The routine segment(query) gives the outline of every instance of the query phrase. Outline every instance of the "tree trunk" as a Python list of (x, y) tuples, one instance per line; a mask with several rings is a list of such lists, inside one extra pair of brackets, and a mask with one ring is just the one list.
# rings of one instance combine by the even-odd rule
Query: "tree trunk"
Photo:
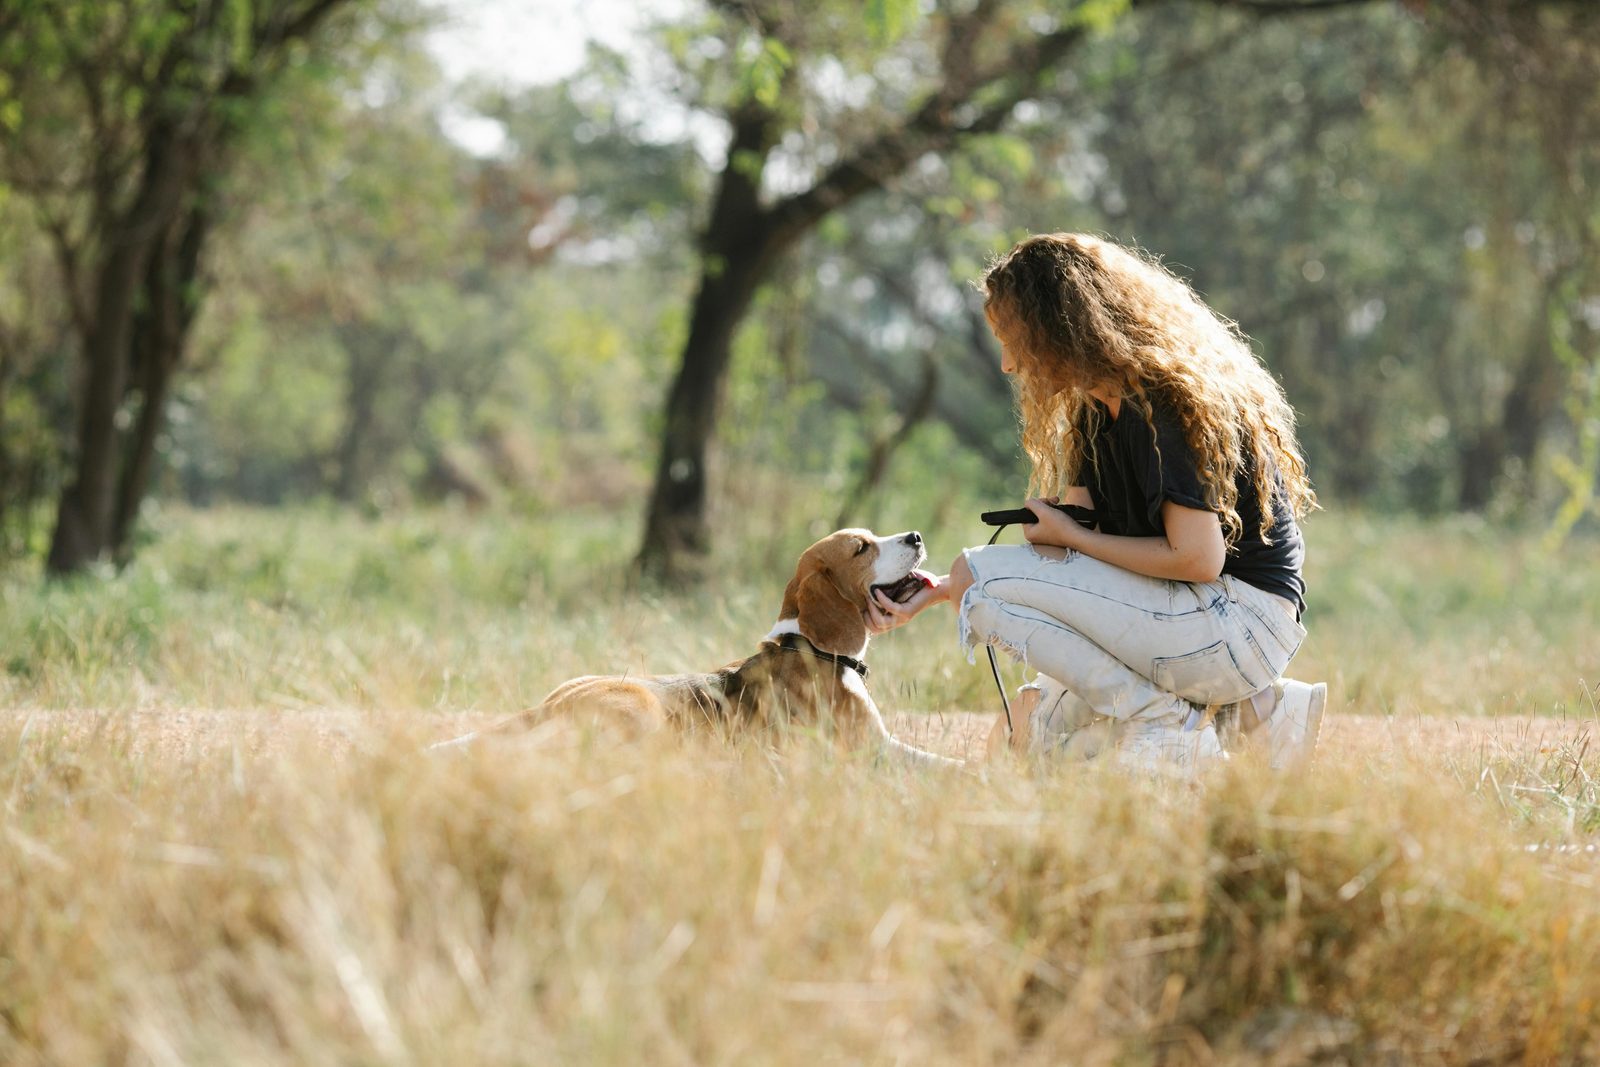
[[(732, 114), (733, 135), (703, 244), (704, 264), (679, 372), (669, 393), (661, 452), (638, 564), (645, 577), (675, 582), (691, 576), (689, 565), (707, 553), (705, 459), (714, 426), (716, 404), (729, 359), (731, 340), (771, 262), (815, 228), (823, 219), (900, 174), (924, 153), (944, 150), (957, 140), (998, 131), (1018, 102), (1031, 96), (1040, 73), (1053, 69), (1087, 33), (1077, 22), (1023, 40), (1001, 58), (981, 59), (976, 45), (994, 5), (980, 2), (969, 12), (950, 19), (940, 53), (943, 82), (902, 124), (833, 163), (810, 187), (764, 208), (759, 203), (761, 176), (777, 131), (777, 114), (752, 102)], [(966, 106), (984, 88), (997, 89), (976, 107)]]
[[(25, 510), (29, 501), (14, 491), (13, 463), (6, 435), (0, 431), (0, 561), (9, 556), (8, 519), (8, 506), (14, 498)], [(4, 336), (0, 334), (0, 411), (6, 410), (6, 396), (11, 375), (7, 347)]]
[(710, 253), (692, 309), (689, 332), (677, 376), (669, 393), (659, 461), (638, 566), (649, 579), (671, 582), (689, 577), (695, 563), (709, 551), (710, 541), (706, 519), (706, 463), (735, 330), (748, 310), (764, 270), (760, 264), (729, 252)]
[(143, 296), (132, 347), (132, 368), (140, 403), (139, 414), (125, 443), (127, 455), (118, 489), (110, 546), (118, 565), (125, 565), (130, 557), (129, 540), (149, 486), (156, 455), (156, 445), (165, 422), (165, 409), (174, 375), (181, 364), (190, 328), (199, 309), (198, 284), (201, 255), (210, 227), (210, 215), (203, 205), (195, 204), (177, 227), (155, 247), (146, 270)]
[(63, 490), (47, 565), (50, 574), (63, 575), (76, 572), (101, 557), (109, 543), (116, 481), (116, 415), (124, 394), (133, 303), (143, 250), (131, 241), (113, 249), (100, 277), (95, 304), (94, 330), (85, 342), (85, 358), (72, 481)]
[(732, 139), (708, 226), (703, 237), (701, 275), (678, 372), (668, 396), (658, 465), (637, 566), (644, 578), (671, 583), (687, 578), (711, 545), (706, 520), (706, 461), (734, 335), (777, 254), (792, 241), (780, 239), (770, 217), (759, 205), (760, 176), (772, 141), (773, 114), (753, 103), (734, 115)]
[(153, 130), (145, 150), (145, 165), (139, 195), (120, 224), (109, 230), (95, 286), (90, 328), (83, 340), (84, 361), (73, 476), (60, 498), (56, 528), (47, 560), (47, 572), (58, 576), (73, 573), (102, 557), (111, 545), (118, 480), (118, 432), (115, 419), (126, 394), (134, 337), (135, 295), (141, 286), (153, 244), (179, 209), (193, 173), (196, 146), (165, 124)]
[(1506, 448), (1503, 435), (1497, 427), (1486, 427), (1462, 444), (1457, 453), (1459, 485), (1458, 490), (1458, 507), (1464, 511), (1484, 511), (1493, 498), (1496, 480), (1504, 464)]
[(1545, 279), (1542, 296), (1532, 317), (1523, 357), (1503, 404), (1501, 421), (1506, 443), (1507, 459), (1520, 463), (1524, 481), (1517, 488), (1517, 496), (1526, 501), (1544, 437), (1553, 419), (1560, 411), (1564, 392), (1570, 381), (1570, 373), (1558, 354), (1552, 332), (1554, 327), (1551, 309), (1557, 306), (1569, 272), (1555, 271)]
[(376, 398), (384, 360), (404, 341), (402, 337), (380, 329), (376, 324), (344, 323), (337, 332), (346, 355), (345, 423), (335, 450), (336, 479), (333, 488), (336, 499), (346, 503), (353, 503), (367, 482), (367, 465), (365, 461), (376, 416)]
[[(218, 5), (182, 10), (163, 47), (151, 50), (126, 26), (108, 30), (92, 47), (53, 47), (54, 63), (64, 65), (60, 83), (82, 85), (88, 128), (83, 137), (87, 237), (62, 251), (63, 281), (71, 296), (82, 361), (72, 473), (60, 497), (47, 568), (52, 576), (76, 572), (124, 541), (147, 485), (166, 397), (187, 327), (142, 356), (155, 361), (135, 370), (137, 300), (151, 257), (187, 206), (206, 196), (223, 171), (220, 154), (237, 131), (245, 104), (260, 95), (263, 79), (277, 74), (288, 47), (315, 34), (328, 17), (350, 0), (307, 0), (277, 3), (247, 19), (248, 33), (217, 39)], [(0, 40), (20, 32), (52, 41), (71, 18), (44, 4), (0, 6)], [(133, 438), (140, 446), (125, 469), (119, 463), (118, 415), (132, 380), (146, 402)], [(138, 162), (125, 168), (108, 146), (107, 127), (139, 143)], [(191, 302), (189, 285), (169, 295), (182, 310)], [(206, 226), (193, 230), (192, 258), (197, 262)], [(32, 161), (41, 169), (61, 166), (64, 157)], [(130, 81), (121, 71), (132, 63), (140, 75)], [(214, 60), (221, 53), (232, 57), (219, 71)]]
[(1559, 410), (1568, 375), (1554, 347), (1550, 311), (1566, 279), (1566, 271), (1556, 271), (1544, 279), (1542, 296), (1529, 323), (1524, 349), (1494, 422), (1461, 447), (1458, 462), (1460, 481), (1457, 506), (1464, 511), (1481, 511), (1491, 503), (1498, 483), (1515, 462), (1521, 470), (1525, 483), (1514, 487), (1514, 496), (1526, 500), (1540, 446), (1552, 420)]

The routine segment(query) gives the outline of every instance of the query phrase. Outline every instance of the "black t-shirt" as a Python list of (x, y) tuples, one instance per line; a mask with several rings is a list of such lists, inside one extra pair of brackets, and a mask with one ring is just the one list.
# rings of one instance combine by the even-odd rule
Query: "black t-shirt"
[[(1103, 407), (1100, 426), (1088, 443), (1084, 480), (1096, 510), (1100, 531), (1125, 536), (1165, 536), (1161, 507), (1166, 499), (1197, 510), (1215, 511), (1207, 502), (1194, 457), (1175, 412), (1163, 400), (1151, 397), (1153, 425), (1134, 403), (1124, 402), (1115, 421)], [(1268, 543), (1261, 538), (1261, 511), (1256, 497), (1254, 456), (1247, 454), (1236, 480), (1238, 498), (1236, 506), (1243, 528), (1237, 541), (1228, 548), (1222, 572), (1292, 601), (1299, 613), (1304, 609), (1303, 539), (1275, 468), (1271, 474), (1276, 484)]]

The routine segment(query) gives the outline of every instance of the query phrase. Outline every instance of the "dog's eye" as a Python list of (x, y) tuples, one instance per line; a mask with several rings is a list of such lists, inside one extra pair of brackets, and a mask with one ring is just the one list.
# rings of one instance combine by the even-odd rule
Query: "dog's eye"
[(869, 547), (869, 542), (863, 540), (859, 544), (854, 554), (858, 556), (866, 552)]

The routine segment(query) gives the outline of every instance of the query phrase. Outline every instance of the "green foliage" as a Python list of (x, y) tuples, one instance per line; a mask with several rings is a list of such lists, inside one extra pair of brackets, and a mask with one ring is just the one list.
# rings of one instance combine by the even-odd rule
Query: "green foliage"
[(793, 57), (783, 43), (776, 39), (768, 38), (761, 41), (746, 65), (741, 79), (745, 94), (769, 108), (777, 107), (785, 75), (794, 63)]
[(864, 19), (873, 40), (880, 45), (892, 44), (906, 33), (921, 11), (917, 0), (866, 0)]
[(959, 158), (1013, 182), (1026, 178), (1039, 163), (1034, 150), (1028, 139), (1015, 134), (999, 133), (970, 139), (963, 147), (964, 151)]
[(1547, 549), (1554, 550), (1563, 544), (1581, 520), (1590, 515), (1600, 519), (1600, 496), (1596, 493), (1600, 482), (1600, 353), (1586, 357), (1573, 344), (1574, 324), (1557, 304), (1549, 313), (1555, 320), (1549, 332), (1558, 356), (1571, 375), (1576, 387), (1567, 396), (1565, 406), (1573, 431), (1573, 456), (1557, 453), (1550, 457), (1551, 471), (1565, 491), (1565, 498), (1556, 512), (1544, 542)]
[[(1314, 477), (1326, 496), (1424, 512), (1458, 504), (1469, 444), (1492, 429), (1529, 338), (1546, 335), (1572, 386), (1547, 419), (1544, 456), (1507, 483), (1531, 515), (1561, 511), (1557, 530), (1587, 533), (1588, 419), (1578, 408), (1592, 380), (1593, 331), (1575, 309), (1593, 284), (1575, 272), (1549, 300), (1550, 266), (1571, 261), (1576, 215), (1551, 167), (1589, 174), (1590, 155), (1552, 162), (1534, 98), (1513, 96), (1502, 121), (1477, 43), (1380, 5), (1325, 20), (1251, 21), (1201, 3), (1146, 17), (1119, 1), (1001, 4), (976, 58), (990, 60), (1009, 34), (1082, 23), (1094, 38), (1001, 129), (923, 159), (890, 188), (830, 217), (741, 334), (727, 398), (726, 488), (749, 502), (786, 476), (844, 493), (915, 390), (925, 354), (941, 369), (936, 408), (889, 467), (937, 512), (951, 482), (1010, 486), (1019, 472), (1010, 392), (997, 376), (970, 285), (990, 256), (1030, 230), (1102, 230), (1163, 255), (1248, 332), (1299, 408)], [(909, 0), (762, 8), (694, 10), (657, 27), (652, 38), (681, 73), (671, 100), (629, 53), (598, 50), (570, 81), (515, 92), (469, 85), (455, 101), (502, 126), (507, 143), (495, 158), (476, 158), (444, 137), (434, 117), (444, 88), (417, 35), (427, 16), (405, 3), (382, 4), (333, 51), (297, 50), (286, 56), (278, 88), (234, 116), (237, 177), (219, 189), (219, 238), (207, 268), (217, 284), (195, 335), (198, 373), (177, 389), (170, 432), (160, 440), (165, 497), (283, 502), (336, 494), (380, 510), (435, 495), (490, 499), (515, 509), (642, 500), (653, 464), (656, 423), (691, 293), (709, 176), (694, 138), (641, 112), (639, 100), (721, 114), (750, 99), (777, 112), (778, 150), (734, 161), (769, 186), (800, 181), (880, 133), (887, 118), (933, 91), (927, 58), (942, 22)], [(274, 4), (222, 0), (213, 34), (196, 39), (166, 4), (140, 0), (122, 23), (105, 4), (67, 3), (57, 24), (31, 6), (29, 68), (14, 34), (0, 44), (0, 118), (32, 152), (80, 136), (84, 119), (61, 83), (38, 76), (132, 33), (145, 52), (115, 83), (102, 156), (127, 152), (126, 128), (158, 102), (144, 81), (164, 49), (185, 47), (186, 81), (163, 106), (199, 107), (193, 88), (239, 58), (240, 41), (270, 20)], [(0, 339), (14, 337), (0, 380), (8, 553), (24, 552), (64, 475), (70, 320), (41, 216), (15, 195), (0, 205)], [(73, 228), (83, 217), (58, 198), (55, 220)], [(70, 185), (84, 175), (66, 163), (49, 169)]]
[(1114, 27), (1118, 20), (1127, 15), (1132, 7), (1132, 0), (1078, 0), (1070, 9), (1069, 17), (1073, 23), (1082, 25), (1097, 33), (1105, 33)]
[[(1245, 24), (1200, 4), (1156, 19), (1127, 18), (1074, 69), (1075, 83), (1094, 103), (1069, 116), (1043, 105), (1013, 133), (1028, 140), (1040, 162), (1028, 178), (1008, 178), (994, 160), (974, 163), (1003, 183), (1006, 214), (1034, 230), (1085, 228), (1144, 246), (1193, 281), (1211, 305), (1239, 322), (1297, 406), (1314, 477), (1324, 494), (1405, 509), (1441, 510), (1472, 503), (1486, 468), (1508, 503), (1549, 508), (1553, 485), (1499, 449), (1519, 434), (1508, 422), (1540, 423), (1531, 435), (1547, 443), (1561, 440), (1563, 416), (1548, 407), (1516, 416), (1517, 393), (1536, 394), (1548, 322), (1545, 291), (1570, 267), (1582, 238), (1558, 195), (1573, 171), (1594, 173), (1581, 136), (1564, 159), (1548, 152), (1534, 111), (1502, 118), (1503, 100), (1538, 110), (1531, 96), (1507, 92), (1496, 70), (1439, 30), (1378, 6), (1331, 18), (1313, 41), (1292, 21)], [(1548, 89), (1572, 123), (1595, 121), (1600, 99), (1574, 83)], [(1546, 78), (1575, 65), (1543, 40), (1525, 45)], [(1223, 122), (1215, 102), (1228, 101)]]
[(53, 274), (54, 266), (29, 205), (20, 198), (8, 198), (0, 192), (0, 248), (8, 252), (0, 262), (0, 561), (40, 552), (48, 534), (49, 507), (64, 478), (67, 459), (66, 437), (71, 425), (69, 313)]

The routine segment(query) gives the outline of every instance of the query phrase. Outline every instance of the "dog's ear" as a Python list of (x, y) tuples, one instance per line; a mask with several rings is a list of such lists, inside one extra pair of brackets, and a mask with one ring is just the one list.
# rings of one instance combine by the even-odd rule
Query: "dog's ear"
[(804, 576), (797, 576), (786, 591), (783, 612), (786, 616), (792, 601), (796, 613), (799, 632), (819, 650), (846, 655), (856, 655), (866, 646), (868, 634), (862, 611), (848, 599), (825, 569), (817, 569)]

